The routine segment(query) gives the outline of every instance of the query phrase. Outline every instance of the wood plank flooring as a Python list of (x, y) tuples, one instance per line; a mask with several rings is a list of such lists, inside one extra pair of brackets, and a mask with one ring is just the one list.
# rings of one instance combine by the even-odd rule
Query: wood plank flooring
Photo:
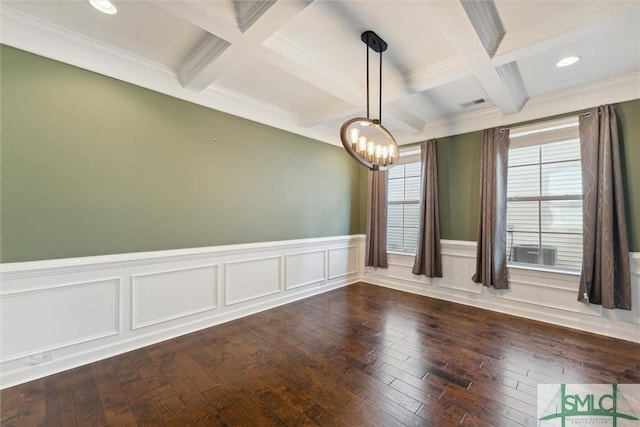
[(1, 426), (409, 426), (536, 426), (536, 387), (538, 383), (640, 383), (640, 345), (360, 283), (271, 310), (1, 391)]

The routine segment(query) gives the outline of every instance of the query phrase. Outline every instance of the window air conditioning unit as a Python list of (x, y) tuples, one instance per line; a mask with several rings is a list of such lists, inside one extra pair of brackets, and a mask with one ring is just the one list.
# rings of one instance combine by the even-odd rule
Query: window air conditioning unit
[[(557, 248), (550, 246), (545, 246), (539, 247), (538, 245), (526, 244), (514, 245), (512, 249), (513, 250), (512, 257), (513, 262), (519, 263), (538, 264), (549, 266), (556, 266)], [(542, 249), (542, 260), (539, 259), (539, 253)]]

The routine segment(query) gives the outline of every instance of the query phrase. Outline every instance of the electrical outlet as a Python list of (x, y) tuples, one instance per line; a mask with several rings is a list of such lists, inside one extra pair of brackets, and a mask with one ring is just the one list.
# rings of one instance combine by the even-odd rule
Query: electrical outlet
[(46, 352), (39, 354), (30, 356), (29, 361), (31, 365), (36, 365), (44, 362), (51, 361), (53, 358), (52, 352)]

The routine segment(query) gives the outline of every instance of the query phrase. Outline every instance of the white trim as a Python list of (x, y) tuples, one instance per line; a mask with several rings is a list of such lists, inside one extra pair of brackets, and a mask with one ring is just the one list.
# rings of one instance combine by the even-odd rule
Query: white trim
[(249, 243), (193, 248), (178, 249), (131, 253), (93, 256), (0, 264), (0, 280), (23, 278), (45, 274), (61, 274), (92, 270), (99, 266), (112, 268), (133, 267), (150, 263), (163, 263), (171, 261), (184, 261), (205, 258), (212, 256), (227, 256), (245, 253), (260, 249), (272, 249), (281, 250), (308, 247), (331, 243), (356, 241), (365, 236), (359, 235), (312, 238), (292, 240)]
[(630, 262), (631, 260), (630, 266), (631, 274), (633, 275), (640, 276), (640, 252), (635, 252), (637, 253), (631, 253), (630, 256)]
[(420, 146), (416, 147), (412, 147), (404, 149), (401, 146), (399, 153), (399, 159), (396, 165), (400, 165), (414, 163), (421, 162), (421, 150)]
[[(271, 256), (255, 258), (245, 259), (225, 263), (225, 296), (224, 305), (229, 306), (241, 303), (275, 294), (280, 293), (282, 289), (282, 255), (277, 255), (275, 256)], [(269, 261), (271, 260), (277, 260), (277, 276), (276, 281), (278, 284), (278, 288), (269, 290), (239, 298), (233, 299), (228, 299), (229, 289), (229, 266), (236, 266), (244, 264), (249, 265), (253, 263), (265, 261)]]
[[(62, 292), (70, 287), (98, 283), (117, 283), (113, 330), (69, 341), (68, 334), (60, 334), (61, 341), (55, 343), (55, 337), (44, 345), (31, 345), (28, 351), (12, 354), (0, 361), (0, 388), (5, 388), (106, 358), (285, 304), (357, 282), (362, 278), (362, 261), (359, 248), (364, 246), (365, 236), (353, 235), (185, 249), (5, 264), (1, 265), (0, 297), (0, 313), (4, 313), (2, 304), (9, 297), (13, 305), (21, 295), (43, 295), (40, 304), (46, 304), (51, 293)], [(218, 271), (213, 273), (216, 283), (212, 285), (216, 304), (205, 309), (181, 312), (178, 306), (171, 306), (171, 298), (155, 302), (153, 292), (136, 296), (147, 298), (146, 304), (162, 303), (168, 309), (163, 312), (177, 315), (136, 324), (133, 309), (136, 299), (134, 291), (135, 278), (156, 276), (165, 272), (187, 272), (213, 266)], [(253, 294), (251, 284), (242, 282), (242, 301), (233, 301), (233, 306), (225, 306), (226, 288), (229, 278), (225, 268), (231, 264), (240, 269), (243, 277), (251, 268), (251, 261), (276, 259), (279, 276), (270, 283), (279, 285), (277, 291), (264, 295), (259, 291)], [(347, 267), (347, 273), (285, 289), (287, 271), (284, 262), (287, 255), (322, 252), (323, 256), (311, 257), (304, 262), (317, 262), (311, 267), (315, 271), (322, 271), (327, 278), (329, 251), (333, 260)], [(2, 345), (11, 344), (22, 351), (20, 328), (9, 328), (2, 336)], [(38, 312), (30, 313), (35, 322), (43, 322), (55, 328), (56, 318), (38, 318)], [(41, 356), (46, 353), (47, 359), (36, 365), (30, 365), (30, 356)], [(31, 297), (21, 309), (28, 312)], [(189, 282), (180, 291), (189, 293)], [(202, 281), (196, 289), (203, 290)], [(192, 300), (199, 294), (195, 291)], [(82, 322), (88, 319), (77, 319)]]
[[(636, 342), (640, 342), (640, 253), (630, 254), (632, 278), (633, 311), (607, 310), (600, 307), (578, 303), (572, 294), (577, 291), (577, 276), (573, 274), (510, 268), (511, 291), (499, 291), (474, 283), (470, 279), (475, 268), (476, 242), (441, 240), (444, 278), (428, 278), (411, 274), (413, 255), (389, 254), (389, 269), (364, 268), (365, 235), (322, 238), (164, 251), (2, 265), (2, 278), (0, 294), (10, 298), (21, 293), (57, 292), (75, 284), (118, 281), (114, 332), (106, 335), (86, 337), (82, 340), (38, 347), (0, 361), (0, 389), (49, 375), (232, 320), (361, 281), (408, 292)], [(158, 271), (187, 270), (202, 267), (204, 259), (207, 264), (219, 265), (217, 277), (217, 309), (190, 314), (137, 329), (131, 329), (131, 277), (153, 274)], [(256, 297), (229, 307), (223, 305), (226, 279), (225, 266), (230, 262), (237, 265), (248, 259), (280, 258), (286, 267), (286, 256), (316, 252), (325, 254), (321, 257), (310, 257), (321, 264), (312, 268), (322, 271), (327, 279), (286, 290), (287, 270), (280, 262), (280, 291), (272, 295)], [(346, 272), (330, 276), (330, 255), (340, 257)], [(37, 365), (29, 365), (29, 357), (48, 352), (51, 359)], [(352, 271), (351, 263), (356, 258), (356, 269)], [(3, 342), (13, 337), (4, 335)], [(42, 319), (50, 323), (56, 319)]]
[(640, 253), (630, 253), (632, 279), (632, 310), (608, 310), (596, 305), (586, 305), (577, 301), (578, 275), (572, 272), (515, 268), (509, 267), (510, 289), (503, 291), (485, 287), (472, 282), (471, 278), (475, 270), (476, 242), (441, 240), (443, 267), (443, 278), (430, 278), (411, 274), (413, 255), (399, 254), (389, 254), (389, 269), (365, 268), (363, 281), (385, 287), (526, 318), (607, 336), (640, 343)]
[(579, 133), (578, 129), (579, 121), (579, 117), (577, 114), (569, 117), (555, 120), (545, 120), (534, 124), (515, 127), (510, 128), (510, 148), (518, 148), (568, 140), (573, 140), (579, 138)]
[[(335, 247), (328, 249), (328, 275), (329, 279), (334, 279), (351, 275), (358, 273), (358, 261), (359, 257), (358, 250), (358, 246), (354, 245), (350, 245), (352, 246)], [(346, 250), (347, 253), (351, 252), (352, 249), (355, 250), (355, 257), (356, 263), (355, 267), (345, 271), (335, 274), (331, 274), (331, 268), (332, 264), (331, 261), (333, 252), (341, 251)]]
[(577, 127), (579, 123), (578, 116), (577, 114), (572, 116), (554, 120), (547, 120), (528, 125), (517, 126), (511, 128), (510, 138), (512, 139), (526, 136), (530, 134), (535, 134), (552, 132), (558, 130)]
[(184, 268), (156, 271), (149, 273), (140, 274), (131, 276), (131, 328), (133, 330), (142, 328), (190, 316), (191, 315), (217, 309), (219, 305), (217, 298), (217, 283), (214, 284), (214, 288), (216, 299), (214, 304), (196, 309), (144, 322), (138, 322), (136, 309), (137, 305), (138, 293), (136, 292), (138, 283), (138, 279), (143, 278), (156, 277), (183, 272), (213, 268), (216, 277), (218, 277), (219, 263)]
[[(114, 287), (115, 300), (113, 317), (114, 321), (113, 329), (69, 340), (63, 340), (55, 344), (39, 346), (30, 350), (4, 356), (0, 357), (0, 366), (9, 362), (21, 359), (25, 359), (35, 354), (50, 352), (81, 344), (89, 343), (100, 339), (118, 335), (121, 331), (120, 307), (119, 303), (121, 294), (122, 283), (119, 277), (114, 277), (98, 280), (91, 280), (82, 282), (66, 283), (58, 284), (50, 286), (44, 286), (37, 288), (27, 288), (23, 290), (16, 290), (5, 292), (0, 288), (0, 313), (2, 313), (2, 307), (5, 299), (19, 297), (25, 295), (42, 295), (45, 300), (49, 293), (63, 291), (71, 288), (92, 287), (97, 285), (112, 284)], [(38, 312), (33, 314), (37, 316)]]
[[(285, 282), (285, 289), (288, 290), (299, 288), (310, 285), (325, 282), (327, 275), (326, 268), (326, 260), (328, 252), (327, 250), (316, 250), (312, 251), (297, 252), (285, 255), (284, 260)], [(288, 268), (293, 265), (292, 259), (307, 255), (312, 255), (315, 254), (322, 254), (322, 276), (297, 283), (289, 283), (289, 272)]]
[(461, 3), (486, 52), (490, 58), (494, 57), (505, 35), (505, 31), (494, 2), (478, 2), (474, 0), (461, 0)]

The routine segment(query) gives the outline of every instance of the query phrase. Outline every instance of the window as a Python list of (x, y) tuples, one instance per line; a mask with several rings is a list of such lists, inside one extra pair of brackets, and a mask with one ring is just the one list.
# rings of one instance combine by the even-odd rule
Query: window
[(507, 193), (507, 263), (532, 265), (565, 270), (580, 270), (582, 261), (582, 189), (580, 148), (577, 117), (511, 130), (508, 166)]
[(392, 252), (416, 254), (419, 218), (419, 203), (421, 168), (420, 154), (419, 150), (401, 152), (399, 163), (388, 170), (388, 206), (387, 229), (387, 251)]

